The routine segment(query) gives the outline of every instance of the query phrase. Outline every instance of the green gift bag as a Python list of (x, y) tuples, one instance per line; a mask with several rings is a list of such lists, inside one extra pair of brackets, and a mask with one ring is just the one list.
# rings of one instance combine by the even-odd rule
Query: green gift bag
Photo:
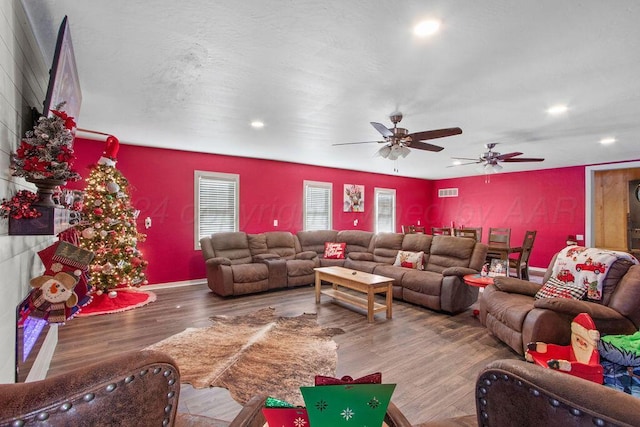
[(347, 426), (352, 427), (357, 426), (378, 427), (382, 425), (391, 397), (396, 385), (392, 384), (348, 384), (344, 385), (331, 385), (315, 387), (300, 387), (303, 396), (311, 427), (332, 427)]

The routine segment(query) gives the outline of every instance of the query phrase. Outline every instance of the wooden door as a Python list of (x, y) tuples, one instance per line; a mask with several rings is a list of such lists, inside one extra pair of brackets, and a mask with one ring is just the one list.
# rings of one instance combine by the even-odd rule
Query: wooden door
[(594, 237), (595, 247), (624, 251), (628, 251), (627, 237), (628, 191), (628, 182), (640, 178), (640, 168), (623, 169), (596, 171), (594, 177)]

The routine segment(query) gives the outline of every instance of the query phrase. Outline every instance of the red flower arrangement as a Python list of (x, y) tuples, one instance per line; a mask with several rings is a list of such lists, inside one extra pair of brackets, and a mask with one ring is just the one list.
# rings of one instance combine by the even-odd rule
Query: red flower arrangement
[(43, 214), (30, 206), (39, 199), (38, 194), (25, 190), (20, 190), (10, 199), (2, 199), (2, 203), (0, 207), (0, 217), (6, 219), (10, 217), (15, 219), (32, 218), (37, 218)]
[(67, 181), (77, 181), (82, 177), (71, 167), (75, 159), (72, 146), (74, 137), (72, 132), (76, 125), (75, 121), (64, 112), (58, 110), (64, 104), (59, 104), (56, 110), (50, 110), (54, 114), (50, 117), (41, 117), (34, 129), (26, 132), (25, 137), (21, 142), (15, 153), (11, 157), (11, 165), (12, 175), (34, 180), (43, 179), (55, 179)]

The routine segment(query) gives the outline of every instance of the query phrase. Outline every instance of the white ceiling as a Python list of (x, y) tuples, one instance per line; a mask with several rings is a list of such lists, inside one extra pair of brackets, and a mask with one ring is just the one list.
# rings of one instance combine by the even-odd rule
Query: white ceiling
[[(279, 160), (405, 176), (436, 179), (480, 174), (476, 165), (451, 167), (451, 157), (476, 157), (485, 151), (484, 143), (498, 142), (498, 152), (521, 151), (525, 157), (546, 157), (543, 163), (503, 163), (505, 172), (640, 159), (640, 3), (636, 0), (538, 0), (534, 1), (484, 0), (395, 1), (391, 0), (232, 0), (148, 1), (116, 0), (23, 0), (47, 62), (52, 60), (58, 26), (68, 14), (83, 95), (79, 127), (112, 133), (124, 143)], [(375, 156), (380, 144), (337, 146), (333, 143), (379, 140), (379, 135), (369, 122), (376, 121), (391, 126), (387, 116), (396, 109), (405, 113), (401, 124), (411, 132), (459, 126), (464, 134), (428, 141), (446, 148), (438, 153), (416, 150), (397, 162)], [(440, 32), (428, 39), (416, 39), (411, 32), (414, 25), (427, 17), (442, 20)], [(556, 103), (566, 103), (570, 110), (561, 117), (551, 117), (544, 111)], [(615, 145), (603, 146), (598, 141), (607, 135), (617, 138)], [(265, 127), (257, 130), (248, 125), (254, 120), (264, 121)]]

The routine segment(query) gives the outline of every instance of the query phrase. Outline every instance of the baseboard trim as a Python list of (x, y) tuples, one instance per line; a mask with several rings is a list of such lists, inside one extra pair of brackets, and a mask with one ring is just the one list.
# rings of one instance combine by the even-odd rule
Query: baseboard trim
[(205, 278), (201, 279), (187, 280), (186, 281), (170, 282), (143, 286), (142, 288), (146, 290), (162, 289), (175, 288), (179, 287), (206, 284), (207, 282)]

